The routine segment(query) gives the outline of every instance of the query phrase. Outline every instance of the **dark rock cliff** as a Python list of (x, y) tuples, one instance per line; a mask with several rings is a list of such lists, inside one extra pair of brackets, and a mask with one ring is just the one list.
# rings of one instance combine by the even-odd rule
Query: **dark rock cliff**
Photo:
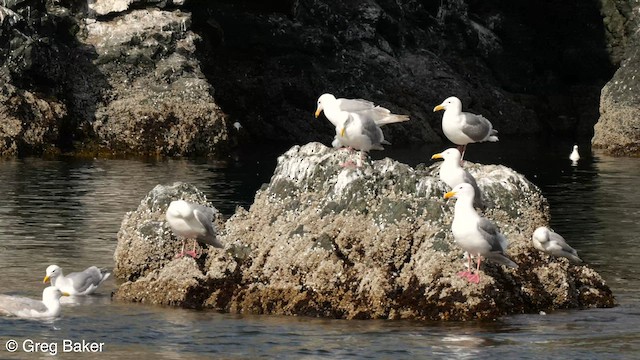
[[(6, 0), (0, 7), (0, 144), (0, 154), (9, 155), (66, 151), (106, 154), (213, 155), (224, 153), (228, 146), (264, 140), (292, 142), (330, 141), (333, 129), (326, 121), (313, 119), (316, 97), (327, 91), (343, 97), (367, 98), (412, 117), (413, 121), (384, 129), (391, 143), (442, 142), (439, 116), (432, 113), (433, 106), (452, 94), (462, 98), (465, 108), (487, 116), (502, 134), (554, 133), (575, 139), (591, 136), (598, 116), (599, 91), (621, 61), (627, 58), (634, 34), (635, 14), (629, 1), (507, 1), (447, 0), (409, 1), (365, 0), (337, 3), (325, 0), (235, 1), (176, 0), (166, 1), (84, 1)], [(240, 138), (229, 124), (239, 121), (249, 136)]]

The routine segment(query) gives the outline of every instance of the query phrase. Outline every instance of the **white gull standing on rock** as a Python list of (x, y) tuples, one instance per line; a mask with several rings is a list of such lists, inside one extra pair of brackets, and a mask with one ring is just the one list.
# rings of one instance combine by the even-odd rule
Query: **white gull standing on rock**
[(478, 283), (480, 279), (479, 272), (480, 265), (483, 257), (489, 260), (514, 268), (519, 267), (512, 260), (505, 256), (505, 252), (508, 246), (507, 240), (499, 231), (496, 225), (486, 218), (479, 216), (473, 207), (474, 189), (470, 184), (464, 183), (458, 185), (451, 191), (445, 194), (445, 200), (454, 197), (457, 199), (454, 211), (454, 218), (452, 224), (452, 231), (455, 240), (458, 245), (469, 254), (478, 255), (476, 272), (472, 273), (471, 258), (468, 256), (468, 263), (469, 271), (458, 272), (458, 276), (466, 278), (471, 282)]
[(474, 206), (481, 209), (486, 208), (482, 200), (482, 199), (480, 190), (474, 177), (460, 165), (461, 159), (461, 155), (457, 148), (450, 148), (440, 153), (434, 154), (430, 159), (444, 159), (439, 171), (439, 177), (444, 182), (452, 189), (460, 183), (467, 183), (472, 185), (475, 193), (473, 202)]
[(558, 257), (564, 257), (575, 263), (581, 263), (582, 261), (578, 256), (577, 251), (567, 244), (564, 238), (560, 235), (546, 227), (538, 227), (534, 232), (532, 236), (532, 241), (535, 248), (548, 254)]
[(337, 98), (331, 94), (325, 93), (318, 98), (315, 114), (316, 119), (322, 111), (329, 121), (333, 124), (336, 129), (336, 135), (332, 144), (333, 147), (349, 146), (340, 142), (339, 133), (348, 117), (342, 112), (353, 113), (369, 118), (379, 127), (387, 124), (408, 121), (410, 116), (394, 114), (386, 108), (376, 105), (370, 101), (362, 99), (353, 99)]
[(498, 141), (497, 130), (494, 130), (491, 122), (482, 116), (466, 112), (462, 112), (462, 102), (456, 97), (449, 97), (440, 104), (435, 107), (433, 111), (445, 110), (442, 120), (442, 129), (445, 136), (452, 142), (460, 147), (461, 156), (463, 159), (467, 144), (487, 141), (494, 142)]
[[(166, 213), (166, 219), (174, 234), (179, 237), (182, 237), (182, 251), (176, 255), (178, 259), (186, 254), (196, 259), (197, 255), (195, 251), (196, 242), (207, 244), (219, 248), (224, 248), (223, 244), (217, 239), (217, 234), (213, 223), (214, 217), (217, 212), (216, 208), (207, 207), (202, 205), (190, 203), (183, 200), (171, 201)], [(185, 252), (184, 249), (186, 239), (194, 239), (192, 250)]]
[(93, 293), (111, 274), (94, 266), (89, 267), (81, 272), (74, 272), (65, 276), (61, 268), (56, 265), (51, 265), (46, 269), (46, 273), (42, 283), (49, 281), (53, 287), (54, 286), (61, 291), (73, 295), (88, 295)]

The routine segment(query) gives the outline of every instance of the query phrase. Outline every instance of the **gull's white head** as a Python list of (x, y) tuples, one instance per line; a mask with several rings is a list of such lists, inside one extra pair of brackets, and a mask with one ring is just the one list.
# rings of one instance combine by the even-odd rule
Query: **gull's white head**
[(46, 270), (46, 274), (43, 280), (43, 283), (45, 283), (50, 280), (51, 280), (52, 284), (54, 282), (56, 278), (62, 274), (62, 270), (59, 266), (55, 265), (49, 265)]
[(539, 249), (537, 250), (545, 251), (545, 247), (541, 244), (547, 243), (549, 240), (549, 236), (550, 230), (546, 227), (542, 226), (544, 227), (538, 227), (534, 232), (532, 236), (532, 241), (534, 248)]
[(441, 104), (436, 106), (433, 110), (434, 112), (442, 110), (457, 110), (459, 113), (462, 109), (462, 104), (460, 100), (456, 97), (454, 96), (455, 97), (450, 97), (444, 100)]
[(444, 162), (449, 162), (453, 161), (454, 163), (459, 164), (461, 159), (461, 155), (458, 149), (454, 148), (450, 148), (440, 153), (434, 154), (431, 158), (432, 160), (439, 159), (443, 159), (446, 161)]
[(538, 227), (534, 232), (532, 236), (532, 239), (541, 243), (547, 242), (549, 239), (548, 234), (549, 236), (549, 230), (548, 228), (543, 226), (544, 227)]
[(573, 148), (574, 151), (577, 151), (578, 149), (578, 145), (574, 145)]
[(328, 106), (329, 106), (336, 101), (336, 99), (334, 95), (327, 93), (325, 93), (318, 98), (317, 103), (317, 108), (315, 112), (315, 117), (317, 118), (324, 109)]
[(42, 297), (42, 301), (45, 305), (49, 303), (59, 301), (59, 299), (63, 296), (69, 296), (69, 294), (65, 292), (62, 292), (55, 287), (53, 286), (49, 286), (43, 290)]
[(475, 191), (472, 185), (465, 183), (461, 183), (452, 189), (452, 191), (446, 193), (444, 196), (445, 199), (448, 199), (452, 197), (459, 199), (464, 198), (473, 199), (475, 195)]

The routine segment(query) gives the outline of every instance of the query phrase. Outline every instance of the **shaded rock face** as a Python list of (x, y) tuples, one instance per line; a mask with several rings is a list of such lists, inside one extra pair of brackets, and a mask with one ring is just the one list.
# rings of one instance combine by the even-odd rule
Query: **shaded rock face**
[(94, 61), (101, 73), (106, 74), (107, 87), (101, 90), (91, 129), (100, 141), (101, 147), (123, 152), (168, 155), (198, 154), (203, 155), (214, 153), (227, 143), (227, 126), (225, 116), (212, 97), (213, 90), (202, 74), (194, 54), (198, 36), (189, 30), (190, 14), (178, 11), (165, 11), (157, 9), (132, 10), (107, 21), (86, 21), (80, 40), (95, 49), (97, 57)]
[[(564, 308), (578, 308), (614, 305), (613, 296), (601, 277), (589, 267), (572, 265), (565, 259), (552, 259), (532, 248), (530, 237), (535, 228), (548, 223), (548, 207), (538, 188), (522, 176), (503, 166), (469, 164), (469, 170), (475, 176), (489, 206), (484, 215), (495, 221), (510, 242), (508, 254), (520, 267), (515, 270), (487, 262), (481, 269), (481, 282), (476, 286), (455, 275), (464, 267), (462, 252), (453, 241), (450, 229), (453, 216), (453, 202), (445, 202), (443, 195), (448, 189), (437, 178), (438, 166), (412, 168), (389, 159), (367, 162), (358, 169), (342, 168), (340, 164), (358, 154), (327, 148), (317, 142), (295, 147), (281, 156), (271, 182), (258, 191), (254, 203), (248, 211), (240, 208), (225, 224), (219, 235), (226, 247), (224, 251), (211, 248), (203, 260), (135, 258), (128, 254), (148, 252), (148, 243), (153, 243), (159, 253), (173, 253), (160, 247), (176, 247), (153, 238), (161, 231), (150, 232), (146, 239), (140, 235), (141, 224), (160, 219), (163, 207), (147, 208), (144, 204), (168, 197), (155, 190), (142, 202), (141, 208), (125, 216), (115, 257), (117, 263), (128, 263), (114, 273), (127, 281), (114, 293), (117, 299), (246, 313), (300, 315), (353, 319), (383, 318), (394, 319), (440, 319), (444, 320), (491, 319), (501, 315)], [(166, 225), (158, 223), (157, 229), (166, 229)]]
[(49, 150), (95, 154), (174, 155), (217, 155), (226, 148), (229, 140), (226, 116), (213, 100), (213, 89), (202, 73), (195, 52), (199, 36), (190, 31), (191, 15), (175, 7), (184, 1), (72, 1), (54, 2), (32, 0), (4, 2), (0, 9), (0, 114), (3, 125), (0, 129), (0, 154), (9, 156), (44, 153)]
[(611, 80), (603, 87), (600, 100), (600, 118), (594, 128), (595, 133), (592, 142), (593, 148), (602, 149), (605, 153), (616, 156), (640, 156), (640, 98), (638, 94), (640, 87), (640, 36), (638, 32), (640, 28), (637, 15), (640, 9), (637, 3), (630, 4), (625, 1), (603, 1), (603, 11), (606, 16), (605, 21), (612, 46), (611, 52), (621, 64)]
[(255, 137), (303, 142), (314, 141), (330, 143), (334, 128), (325, 120), (312, 119), (316, 101), (322, 93), (329, 92), (339, 97), (364, 98), (380, 103), (395, 112), (410, 114), (413, 121), (385, 128), (385, 137), (395, 144), (400, 137), (403, 141), (439, 143), (443, 139), (440, 126), (441, 114), (433, 114), (432, 108), (453, 94), (462, 99), (465, 109), (485, 115), (502, 134), (549, 132), (575, 137), (591, 136), (598, 113), (598, 98), (601, 87), (613, 73), (606, 47), (598, 1), (521, 1), (517, 2), (460, 0), (446, 1), (401, 1), (372, 0), (352, 2), (340, 2), (321, 0), (274, 1), (267, 5), (256, 1), (196, 2), (190, 6), (194, 9), (194, 28), (205, 37), (204, 45), (210, 46), (205, 71), (219, 91), (218, 101), (234, 120), (239, 120)]

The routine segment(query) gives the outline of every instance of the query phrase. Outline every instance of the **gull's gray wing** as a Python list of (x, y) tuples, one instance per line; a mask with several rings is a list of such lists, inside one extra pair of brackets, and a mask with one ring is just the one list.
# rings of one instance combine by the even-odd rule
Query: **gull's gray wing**
[(473, 201), (474, 206), (483, 210), (484, 210), (486, 206), (482, 200), (481, 191), (479, 188), (475, 179), (467, 170), (463, 169), (463, 182), (469, 183), (474, 189), (474, 203)]
[(408, 115), (404, 115), (392, 114), (390, 110), (381, 106), (377, 105), (370, 101), (362, 99), (346, 99), (342, 98), (337, 100), (339, 109), (343, 111), (354, 112), (370, 117), (374, 121), (376, 125), (380, 126), (393, 123), (408, 121), (410, 119)]
[(0, 295), (0, 312), (2, 312), (15, 315), (18, 312), (25, 310), (33, 310), (41, 312), (47, 311), (46, 306), (41, 302), (43, 301), (28, 298), (15, 296), (5, 295)]
[(75, 272), (65, 276), (68, 279), (72, 282), (72, 286), (78, 293), (82, 293), (86, 291), (90, 286), (98, 286), (103, 280), (103, 273), (96, 266), (92, 266), (81, 272)]
[(374, 149), (378, 149), (383, 150), (382, 143), (385, 142), (384, 137), (382, 131), (376, 124), (371, 117), (367, 116), (360, 116), (362, 123), (363, 134), (368, 137), (371, 141)]
[(496, 225), (484, 217), (481, 217), (477, 224), (479, 232), (491, 248), (488, 253), (482, 255), (489, 259), (504, 265), (514, 268), (519, 267), (512, 260), (505, 256), (504, 252), (508, 246), (506, 238), (500, 233)]
[(337, 101), (339, 109), (343, 111), (351, 112), (355, 112), (374, 109), (375, 105), (373, 102), (367, 100), (361, 99), (352, 99), (338, 98)]
[(578, 263), (582, 262), (578, 255), (576, 250), (566, 243), (566, 242), (562, 236), (554, 232), (550, 231), (549, 234), (549, 242), (547, 248), (546, 246), (547, 251), (556, 256), (565, 257), (573, 261)]
[(223, 246), (221, 242), (217, 238), (217, 233), (214, 227), (213, 221), (216, 211), (215, 209), (203, 206), (200, 206), (193, 211), (196, 220), (206, 229), (206, 235), (197, 237), (197, 241), (212, 245), (215, 247), (222, 248)]
[(476, 142), (482, 141), (489, 136), (491, 131), (492, 127), (491, 123), (485, 118), (481, 115), (479, 115), (463, 112), (462, 115), (464, 119), (461, 130), (464, 134)]

